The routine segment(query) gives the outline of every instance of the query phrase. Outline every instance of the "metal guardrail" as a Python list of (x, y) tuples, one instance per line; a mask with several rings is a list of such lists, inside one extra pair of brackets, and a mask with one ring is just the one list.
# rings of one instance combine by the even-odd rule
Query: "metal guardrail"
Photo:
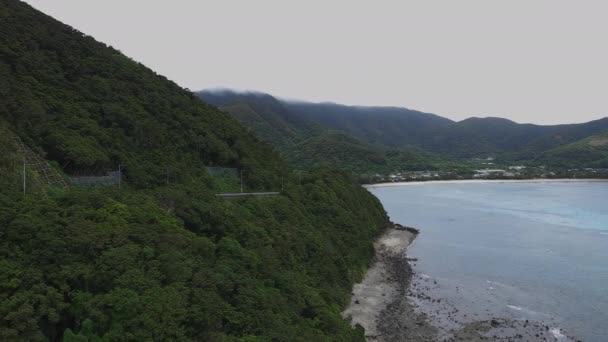
[(78, 176), (69, 178), (69, 182), (74, 185), (86, 186), (103, 185), (115, 185), (119, 184), (120, 174), (117, 170), (112, 172), (108, 172), (105, 176)]
[(246, 192), (242, 193), (222, 193), (216, 194), (216, 196), (221, 197), (237, 197), (258, 196), (280, 195), (280, 192)]

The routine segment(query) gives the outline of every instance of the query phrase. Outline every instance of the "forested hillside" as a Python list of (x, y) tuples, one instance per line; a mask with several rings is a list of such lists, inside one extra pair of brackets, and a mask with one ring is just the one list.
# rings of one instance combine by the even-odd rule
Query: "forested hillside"
[(263, 140), (276, 148), (291, 164), (300, 169), (306, 170), (316, 166), (329, 166), (351, 172), (362, 173), (381, 172), (385, 173), (397, 170), (420, 170), (436, 168), (434, 157), (413, 147), (394, 148), (384, 145), (365, 141), (351, 134), (314, 121), (305, 116), (295, 112), (290, 105), (267, 94), (248, 92), (236, 92), (228, 90), (197, 92), (200, 98), (231, 114)]
[(510, 154), (516, 158), (526, 158), (530, 156), (561, 145), (570, 143), (608, 130), (608, 118), (592, 121), (588, 123), (546, 126), (529, 124), (519, 124), (506, 119), (496, 118), (471, 118), (458, 122), (454, 122), (436, 115), (418, 112), (403, 108), (346, 106), (337, 104), (286, 102), (286, 107), (302, 117), (338, 130), (342, 130), (369, 142), (377, 142), (388, 146), (399, 147), (411, 145), (430, 152), (441, 154), (445, 157), (458, 158), (465, 158), (481, 156), (489, 154)]
[(323, 127), (308, 120), (303, 119), (289, 111), (280, 101), (268, 94), (256, 93), (240, 93), (227, 90), (221, 91), (198, 92), (197, 95), (206, 102), (215, 105), (234, 116), (246, 127), (252, 130), (259, 138), (280, 149), (299, 142), (313, 136), (317, 135), (323, 131)]
[(608, 168), (608, 133), (598, 135), (589, 137), (575, 143), (565, 145), (549, 150), (541, 155), (536, 162), (551, 166), (575, 168)]
[(436, 115), (416, 111), (404, 108), (392, 107), (377, 107), (351, 106), (329, 103), (285, 102), (286, 107), (298, 115), (333, 129), (345, 131), (368, 142), (394, 147), (401, 147), (409, 145), (420, 145), (420, 142), (430, 139), (438, 129), (451, 126), (453, 121)]
[[(485, 118), (474, 117), (457, 122), (432, 114), (420, 112), (404, 108), (382, 107), (350, 106), (330, 103), (312, 103), (299, 101), (277, 100), (270, 95), (258, 93), (241, 93), (230, 91), (216, 92), (204, 91), (197, 94), (238, 118), (244, 125), (251, 128), (263, 139), (276, 146), (283, 146), (284, 138), (277, 143), (277, 136), (284, 136), (285, 126), (291, 126), (290, 132), (298, 131), (300, 127), (307, 127), (307, 132), (315, 131), (311, 127), (340, 132), (347, 135), (361, 146), (367, 146), (382, 151), (387, 149), (395, 151), (405, 150), (407, 155), (417, 157), (396, 168), (404, 170), (440, 164), (442, 160), (468, 159), (474, 157), (498, 156), (511, 162), (537, 159), (545, 152), (556, 147), (573, 143), (577, 141), (608, 130), (608, 118), (580, 124), (570, 124), (546, 126), (530, 124), (520, 124), (506, 119), (489, 117)], [(385, 153), (385, 164), (395, 169), (395, 162)], [(273, 106), (259, 105), (261, 99), (273, 99)], [(280, 125), (268, 117), (275, 118), (274, 113), (281, 113), (282, 120)], [(369, 165), (360, 164), (361, 167), (372, 169)], [(302, 153), (296, 157), (311, 157)], [(343, 150), (344, 154), (349, 154), (349, 150)], [(361, 154), (354, 150), (352, 154)], [(255, 96), (258, 100), (252, 101)], [(304, 140), (310, 137), (305, 135)]]
[[(209, 341), (232, 340), (257, 341), (342, 341), (363, 340), (362, 331), (353, 329), (339, 314), (348, 299), (353, 282), (360, 278), (373, 253), (372, 240), (389, 221), (379, 202), (345, 175), (325, 169), (314, 169), (300, 180), (272, 149), (258, 140), (229, 115), (201, 102), (192, 94), (117, 51), (15, 0), (0, 0), (0, 340), (62, 341)], [(56, 188), (44, 183), (30, 167), (26, 168), (27, 192), (22, 194), (22, 156), (14, 143), (16, 136), (63, 175), (99, 175), (123, 167), (124, 179), (122, 189), (112, 186)], [(225, 200), (214, 195), (222, 189), (222, 182), (206, 173), (207, 165), (242, 169), (246, 186), (249, 190), (284, 189), (279, 196)]]
[(483, 141), (487, 141), (498, 153), (509, 153), (513, 154), (520, 159), (526, 159), (558, 146), (572, 143), (584, 138), (601, 133), (608, 130), (608, 118), (602, 119), (580, 124), (570, 124), (546, 126), (529, 124), (519, 124), (506, 119), (496, 118), (471, 118), (457, 123), (458, 127), (459, 126), (475, 132)]

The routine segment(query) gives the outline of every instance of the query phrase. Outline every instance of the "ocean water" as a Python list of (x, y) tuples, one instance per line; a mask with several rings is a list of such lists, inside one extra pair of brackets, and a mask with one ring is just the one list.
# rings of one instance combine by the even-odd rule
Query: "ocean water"
[(419, 258), (414, 267), (418, 279), (433, 279), (432, 295), (452, 304), (471, 320), (492, 317), (538, 320), (548, 323), (554, 336), (559, 337), (561, 332), (591, 342), (608, 341), (608, 182), (553, 183), (478, 183), (420, 184), (395, 187), (377, 187), (369, 190), (381, 200), (393, 221), (420, 229), (421, 233), (408, 251), (409, 257)]

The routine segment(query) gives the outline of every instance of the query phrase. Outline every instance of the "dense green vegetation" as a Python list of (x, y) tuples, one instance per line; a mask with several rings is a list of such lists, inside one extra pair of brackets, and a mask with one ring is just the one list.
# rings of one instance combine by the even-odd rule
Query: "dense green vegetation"
[(354, 173), (388, 173), (397, 170), (414, 170), (435, 169), (437, 162), (436, 158), (414, 147), (405, 147), (395, 148), (365, 141), (343, 131), (324, 126), (298, 114), (285, 103), (267, 94), (255, 93), (239, 93), (227, 90), (221, 91), (204, 91), (196, 94), (204, 100), (216, 105), (222, 110), (231, 114), (263, 140), (275, 147), (295, 168), (306, 170), (319, 166), (329, 166)]
[(435, 168), (432, 158), (413, 148), (389, 149), (363, 143), (349, 135), (342, 132), (327, 131), (295, 145), (286, 158), (299, 168), (307, 169), (311, 166), (326, 165), (357, 173), (390, 172), (397, 170), (422, 170)]
[(327, 172), (304, 178), (301, 186), (289, 186), (284, 196), (229, 201), (217, 199), (205, 185), (190, 184), (146, 191), (118, 191), (114, 189), (77, 190), (41, 196), (2, 192), (0, 196), (0, 224), (2, 237), (0, 251), (0, 309), (3, 318), (0, 322), (0, 340), (58, 340), (64, 334), (86, 336), (91, 340), (118, 341), (163, 340), (220, 340), (233, 337), (254, 340), (301, 341), (320, 340), (359, 340), (363, 336), (340, 318), (339, 312), (348, 299), (352, 283), (360, 277), (373, 251), (370, 242), (386, 219), (379, 204), (363, 190)]
[(278, 147), (280, 151), (286, 151), (286, 147), (320, 134), (323, 130), (322, 126), (294, 115), (278, 100), (270, 95), (258, 93), (237, 93), (230, 91), (215, 91), (213, 92), (200, 92), (196, 94), (206, 102), (217, 106), (235, 117), (245, 126), (255, 132), (256, 136), (274, 146)]
[[(198, 92), (199, 96), (232, 114), (264, 140), (276, 147), (294, 165), (308, 165), (341, 160), (340, 167), (350, 171), (363, 173), (443, 169), (466, 168), (469, 158), (494, 156), (505, 164), (527, 162), (533, 164), (542, 161), (553, 154), (548, 151), (608, 130), (608, 118), (577, 124), (547, 126), (520, 124), (502, 118), (471, 118), (457, 122), (435, 115), (402, 108), (351, 106), (328, 103), (317, 103), (280, 101), (267, 94), (255, 93), (241, 93), (226, 90)], [(588, 166), (601, 165), (600, 160), (587, 158)], [(576, 162), (568, 163), (548, 161), (552, 165), (580, 165)], [(331, 132), (321, 136), (320, 131)], [(322, 146), (320, 142), (334, 146)], [(394, 158), (397, 153), (400, 157)]]
[(350, 106), (331, 103), (285, 102), (285, 106), (291, 111), (297, 115), (329, 128), (347, 132), (358, 138), (370, 143), (394, 147), (414, 146), (423, 147), (420, 143), (430, 139), (434, 139), (438, 130), (452, 125), (454, 121), (435, 115), (397, 107), (376, 107)]
[(535, 162), (555, 167), (586, 168), (608, 168), (608, 133), (589, 137), (575, 143), (562, 146), (549, 150), (541, 155)]
[[(339, 314), (349, 298), (353, 282), (360, 278), (373, 254), (372, 240), (389, 221), (379, 201), (343, 174), (318, 167), (299, 180), (271, 148), (261, 143), (233, 118), (123, 55), (16, 0), (1, 0), (0, 13), (0, 340), (62, 341), (232, 341), (342, 341), (363, 340), (362, 329), (353, 329)], [(126, 163), (124, 187), (72, 187), (66, 190), (48, 187), (27, 169), (27, 177), (31, 184), (25, 196), (21, 190), (21, 157), (11, 139), (16, 135), (65, 175), (102, 174)], [(227, 184), (206, 174), (206, 165), (236, 167), (242, 169), (248, 189), (256, 190), (284, 188), (280, 196), (225, 200), (214, 195)]]
[(29, 9), (10, 1), (0, 3), (1, 28), (0, 39), (0, 115), (11, 123), (13, 130), (30, 146), (38, 147), (67, 172), (93, 174), (116, 169), (119, 163), (127, 165), (126, 174), (134, 185), (144, 187), (164, 182), (167, 172), (176, 180), (184, 180), (204, 165), (228, 166), (256, 170), (250, 173), (248, 183), (261, 188), (276, 184), (284, 166), (269, 148), (258, 144), (254, 136), (245, 132), (236, 120), (210, 106), (203, 104), (189, 92), (126, 57), (119, 52)]
[(334, 129), (345, 131), (368, 142), (374, 142), (393, 147), (414, 146), (433, 153), (437, 153), (449, 158), (462, 158), (477, 157), (491, 154), (496, 155), (509, 155), (514, 159), (525, 159), (555, 147), (573, 142), (608, 130), (608, 118), (592, 121), (587, 123), (547, 126), (528, 124), (519, 124), (506, 119), (496, 118), (470, 118), (459, 122), (455, 122), (433, 115), (401, 108), (385, 107), (368, 107), (348, 106), (333, 104), (296, 103), (286, 102), (286, 107), (301, 117)]
[(608, 130), (608, 118), (602, 119), (580, 124), (572, 124), (545, 126), (526, 124), (518, 124), (508, 120), (497, 118), (471, 118), (460, 122), (458, 126), (463, 126), (479, 135), (482, 141), (487, 141), (494, 149), (498, 155), (517, 160), (526, 160), (539, 155), (550, 149), (563, 145), (575, 142), (579, 140)]

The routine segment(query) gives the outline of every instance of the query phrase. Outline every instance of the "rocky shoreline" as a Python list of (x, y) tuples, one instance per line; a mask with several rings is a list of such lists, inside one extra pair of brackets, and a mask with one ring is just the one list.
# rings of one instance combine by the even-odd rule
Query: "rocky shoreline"
[(419, 233), (417, 229), (394, 224), (375, 241), (376, 256), (362, 282), (354, 286), (350, 305), (342, 313), (343, 317), (350, 320), (353, 326), (360, 326), (365, 329), (365, 336), (368, 341), (473, 341), (577, 341), (548, 323), (537, 321), (497, 318), (477, 320), (464, 315), (445, 298), (432, 298), (429, 291), (436, 282), (431, 278), (416, 275), (411, 267), (417, 260), (406, 256), (405, 251)]
[(352, 294), (351, 302), (342, 314), (344, 318), (350, 319), (353, 326), (359, 325), (365, 329), (365, 335), (368, 341), (388, 341), (385, 337), (387, 328), (383, 322), (390, 316), (387, 310), (391, 310), (405, 297), (411, 275), (411, 269), (405, 258), (404, 252), (418, 234), (417, 230), (399, 225), (393, 224), (373, 243), (376, 253), (373, 263), (366, 273), (362, 282), (354, 286)]

